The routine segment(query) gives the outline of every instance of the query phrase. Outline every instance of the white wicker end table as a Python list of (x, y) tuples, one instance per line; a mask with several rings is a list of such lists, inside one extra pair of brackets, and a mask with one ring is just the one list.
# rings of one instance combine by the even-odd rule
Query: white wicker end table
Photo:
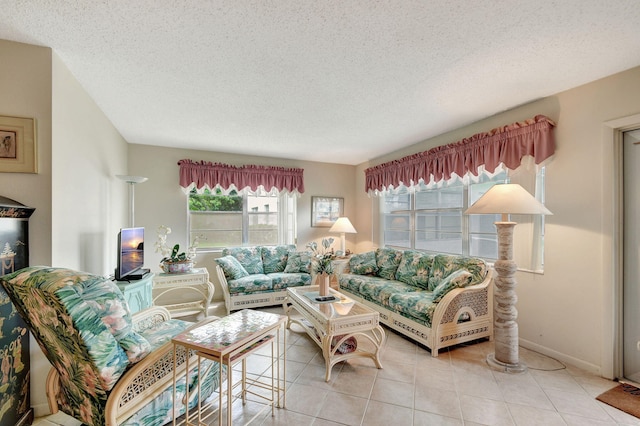
[[(331, 288), (330, 293), (337, 299), (333, 302), (317, 302), (314, 296), (318, 295), (319, 286), (304, 286), (287, 288), (288, 297), (283, 304), (284, 309), (287, 316), (287, 329), (294, 322), (300, 325), (307, 333), (322, 349), (326, 367), (325, 380), (329, 382), (332, 368), (336, 363), (355, 357), (367, 357), (373, 360), (377, 368), (382, 368), (380, 357), (381, 350), (386, 338), (385, 332), (379, 323), (379, 313)], [(373, 349), (353, 347), (354, 340), (364, 344), (366, 339), (373, 345)], [(299, 320), (291, 317), (292, 309), (301, 314), (303, 319)]]
[(190, 273), (175, 273), (169, 274), (165, 273), (155, 274), (153, 277), (153, 287), (152, 292), (154, 305), (164, 306), (170, 311), (172, 318), (178, 318), (193, 315), (204, 318), (209, 316), (209, 309), (210, 303), (214, 294), (214, 287), (209, 278), (209, 274), (207, 268), (194, 268)]

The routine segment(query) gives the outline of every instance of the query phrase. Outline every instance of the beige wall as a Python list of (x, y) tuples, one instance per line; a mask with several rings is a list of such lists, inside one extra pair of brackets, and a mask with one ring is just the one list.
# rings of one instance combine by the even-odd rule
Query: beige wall
[[(117, 229), (125, 224), (126, 216), (127, 187), (113, 175), (127, 173), (127, 144), (56, 55), (50, 49), (0, 40), (0, 114), (35, 118), (39, 169), (38, 174), (0, 173), (1, 194), (37, 209), (30, 220), (30, 264), (71, 267), (103, 275), (112, 272), (116, 262), (116, 243)], [(36, 342), (31, 339), (31, 402), (37, 417), (49, 413), (45, 390), (45, 382), (50, 366)]]
[(36, 125), (36, 140), (39, 172), (35, 174), (19, 173), (0, 173), (0, 195), (8, 197), (36, 209), (30, 220), (30, 264), (50, 264), (52, 255), (51, 244), (51, 127), (51, 68), (52, 54), (51, 49), (0, 40), (0, 115), (34, 118)]
[[(357, 189), (358, 223), (361, 228), (370, 227), (376, 236), (371, 244), (362, 232), (357, 235), (358, 250), (363, 251), (380, 244), (377, 229), (379, 225), (376, 199), (373, 203), (364, 192), (364, 169), (380, 163), (437, 146), (454, 142), (477, 133), (542, 114), (556, 121), (556, 154), (546, 171), (547, 206), (555, 214), (546, 218), (544, 274), (518, 273), (518, 302), (520, 338), (523, 346), (538, 350), (611, 378), (614, 352), (612, 341), (614, 315), (612, 301), (614, 260), (611, 253), (614, 210), (611, 194), (615, 192), (613, 159), (614, 144), (604, 136), (607, 121), (640, 113), (640, 67), (630, 70), (505, 112), (358, 166), (356, 175)], [(525, 240), (515, 244), (528, 244)]]
[(53, 110), (52, 115), (53, 135), (52, 174), (52, 264), (81, 270), (101, 275), (113, 274), (117, 261), (117, 235), (119, 228), (127, 225), (128, 215), (128, 184), (114, 176), (127, 174), (127, 143), (58, 57), (53, 54)]
[[(161, 256), (154, 251), (153, 245), (157, 238), (156, 229), (161, 225), (166, 225), (172, 228), (172, 233), (169, 237), (169, 244), (179, 243), (183, 248), (187, 243), (187, 212), (186, 197), (179, 185), (179, 169), (177, 162), (182, 159), (201, 160), (230, 164), (238, 166), (247, 164), (304, 168), (305, 191), (297, 201), (297, 246), (302, 249), (310, 241), (319, 241), (324, 237), (337, 237), (333, 247), (339, 248), (339, 235), (327, 233), (327, 228), (314, 228), (310, 227), (311, 213), (311, 196), (330, 196), (343, 197), (345, 202), (345, 215), (352, 217), (356, 215), (355, 188), (355, 167), (342, 165), (262, 157), (170, 148), (130, 144), (129, 149), (129, 174), (148, 177), (149, 181), (136, 185), (136, 226), (145, 226), (145, 266), (158, 273)], [(197, 255), (197, 267), (207, 267), (212, 281), (216, 288), (214, 300), (222, 300), (222, 292), (215, 276), (215, 258), (220, 253), (206, 253)], [(355, 235), (347, 235), (347, 248), (355, 250)], [(359, 225), (353, 223), (357, 230)]]

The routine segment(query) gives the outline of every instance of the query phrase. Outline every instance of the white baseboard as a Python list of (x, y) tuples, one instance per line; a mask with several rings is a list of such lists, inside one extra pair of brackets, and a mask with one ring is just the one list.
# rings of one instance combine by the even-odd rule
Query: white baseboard
[(556, 351), (524, 339), (519, 339), (519, 344), (524, 348), (532, 350), (556, 359), (566, 364), (570, 364), (576, 367), (598, 376), (602, 376), (600, 366), (593, 364), (587, 362)]

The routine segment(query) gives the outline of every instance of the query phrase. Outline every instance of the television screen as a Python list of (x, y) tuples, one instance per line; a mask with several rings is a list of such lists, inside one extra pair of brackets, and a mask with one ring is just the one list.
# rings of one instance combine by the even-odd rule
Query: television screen
[(122, 228), (119, 234), (118, 243), (118, 264), (115, 275), (117, 280), (126, 279), (128, 275), (132, 274), (141, 269), (144, 264), (144, 227), (136, 227), (134, 228)]

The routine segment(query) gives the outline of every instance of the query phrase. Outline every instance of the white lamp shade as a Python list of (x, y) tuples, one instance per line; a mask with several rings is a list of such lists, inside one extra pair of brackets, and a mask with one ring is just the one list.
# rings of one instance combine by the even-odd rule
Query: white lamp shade
[(528, 192), (518, 184), (497, 184), (492, 187), (469, 208), (465, 212), (465, 214), (532, 214), (553, 215), (548, 209)]
[(148, 179), (149, 178), (140, 176), (124, 175), (116, 175), (116, 177), (128, 183), (129, 183), (133, 184), (142, 183), (148, 180)]
[(336, 233), (357, 233), (356, 229), (353, 226), (347, 217), (339, 217), (333, 225), (329, 230), (329, 232)]

